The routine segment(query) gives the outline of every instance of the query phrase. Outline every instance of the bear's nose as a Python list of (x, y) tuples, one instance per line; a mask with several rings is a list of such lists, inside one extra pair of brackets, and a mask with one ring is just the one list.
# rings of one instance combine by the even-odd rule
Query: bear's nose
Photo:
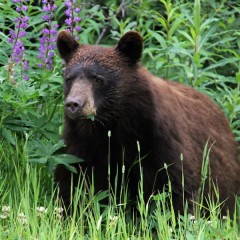
[(68, 98), (65, 103), (65, 106), (68, 111), (74, 114), (75, 113), (76, 113), (80, 112), (84, 105), (84, 102), (79, 99), (73, 98)]

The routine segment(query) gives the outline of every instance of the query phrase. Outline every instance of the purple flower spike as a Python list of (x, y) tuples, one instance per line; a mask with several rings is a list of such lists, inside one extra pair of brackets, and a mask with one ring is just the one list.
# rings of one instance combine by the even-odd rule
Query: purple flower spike
[(55, 43), (56, 41), (58, 26), (57, 24), (52, 25), (53, 10), (56, 10), (57, 6), (50, 0), (49, 1), (45, 0), (42, 0), (43, 6), (43, 10), (44, 14), (42, 17), (43, 20), (47, 21), (48, 25), (47, 23), (48, 28), (44, 28), (41, 32), (42, 36), (40, 40), (39, 54), (38, 57), (41, 61), (42, 62), (37, 65), (41, 68), (45, 68), (52, 71), (53, 67), (54, 50), (56, 47)]
[(80, 8), (76, 6), (77, 4), (76, 0), (65, 0), (65, 5), (67, 9), (65, 10), (65, 14), (67, 17), (67, 19), (65, 21), (66, 25), (70, 28), (68, 28), (71, 33), (73, 34), (75, 32), (79, 32), (81, 28), (78, 25), (78, 24), (81, 20), (81, 18), (77, 16), (76, 15), (80, 12)]
[[(28, 26), (28, 17), (24, 15), (23, 11), (28, 11), (28, 7), (24, 4), (29, 0), (12, 0), (16, 7), (15, 10), (17, 11), (19, 15), (18, 17), (14, 19), (15, 25), (15, 30), (11, 30), (10, 29), (8, 42), (13, 44), (12, 51), (12, 53), (8, 61), (9, 63), (9, 70), (11, 77), (12, 76), (14, 71), (13, 67), (16, 62), (16, 64), (23, 63), (20, 65), (22, 68), (22, 70), (27, 71), (28, 69), (28, 63), (26, 59), (25, 61), (24, 54), (25, 50), (24, 45), (22, 41), (22, 38), (26, 36), (26, 30)], [(28, 79), (27, 75), (24, 72), (23, 77), (24, 79)]]

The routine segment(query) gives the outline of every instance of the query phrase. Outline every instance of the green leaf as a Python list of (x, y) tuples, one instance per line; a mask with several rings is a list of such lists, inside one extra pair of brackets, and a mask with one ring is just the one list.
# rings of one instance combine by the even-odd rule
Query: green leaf
[(77, 171), (75, 167), (70, 165), (71, 164), (79, 163), (84, 161), (84, 160), (75, 156), (68, 154), (58, 154), (60, 155), (51, 156), (48, 161), (48, 171), (52, 173), (55, 168), (58, 164), (62, 164), (63, 165), (70, 171), (74, 173), (77, 173)]
[(2, 130), (2, 134), (3, 136), (10, 144), (15, 145), (16, 145), (16, 143), (15, 139), (12, 134), (11, 131), (10, 131), (6, 128), (4, 127)]
[(178, 32), (182, 35), (187, 39), (188, 39), (190, 43), (194, 46), (195, 43), (193, 38), (186, 32), (181, 30), (178, 30)]
[(73, 155), (67, 154), (61, 154), (57, 155), (51, 156), (51, 160), (54, 160), (56, 163), (61, 164), (67, 165), (69, 164), (73, 164), (77, 163), (84, 162), (84, 160)]
[(166, 40), (162, 37), (162, 35), (157, 32), (151, 31), (149, 31), (152, 37), (154, 37), (160, 44), (160, 48), (165, 48), (163, 49), (167, 48), (167, 44)]
[(206, 70), (208, 71), (212, 69), (213, 69), (224, 66), (229, 63), (231, 63), (239, 61), (239, 59), (235, 57), (230, 57), (232, 58), (223, 59), (214, 64), (212, 64), (204, 70), (206, 71)]
[(200, 52), (201, 48), (202, 49), (205, 44), (213, 34), (216, 30), (217, 28), (217, 26), (214, 26), (212, 27), (207, 31), (203, 34), (202, 35), (201, 40), (198, 47)]
[(194, 27), (196, 35), (199, 35), (200, 33), (201, 17), (201, 9), (200, 0), (195, 0), (194, 5), (193, 17), (194, 19)]
[(91, 114), (87, 116), (87, 119), (90, 119), (91, 121), (95, 121), (95, 115), (93, 114)]
[(48, 158), (44, 157), (39, 157), (41, 158), (35, 158), (29, 159), (29, 162), (33, 162), (37, 163), (44, 164), (48, 161)]

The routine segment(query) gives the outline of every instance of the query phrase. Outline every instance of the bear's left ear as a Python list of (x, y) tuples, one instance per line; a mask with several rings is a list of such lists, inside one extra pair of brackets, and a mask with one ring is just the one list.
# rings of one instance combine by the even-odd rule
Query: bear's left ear
[(64, 62), (69, 62), (69, 61), (72, 57), (80, 45), (79, 44), (74, 38), (71, 33), (66, 30), (63, 30), (58, 34), (57, 39), (57, 47), (61, 57), (62, 58), (66, 61)]
[(123, 55), (130, 64), (134, 64), (138, 62), (140, 60), (142, 52), (143, 46), (143, 40), (141, 36), (138, 32), (132, 30), (123, 35), (119, 41), (117, 46), (116, 49), (121, 55)]

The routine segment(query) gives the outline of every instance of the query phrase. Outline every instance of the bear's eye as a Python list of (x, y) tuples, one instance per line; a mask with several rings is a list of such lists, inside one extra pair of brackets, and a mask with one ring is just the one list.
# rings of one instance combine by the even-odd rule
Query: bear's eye
[(67, 85), (71, 85), (72, 79), (73, 78), (67, 77), (65, 80)]
[(104, 77), (99, 75), (92, 75), (92, 80), (96, 83), (100, 85), (103, 85), (104, 83)]

